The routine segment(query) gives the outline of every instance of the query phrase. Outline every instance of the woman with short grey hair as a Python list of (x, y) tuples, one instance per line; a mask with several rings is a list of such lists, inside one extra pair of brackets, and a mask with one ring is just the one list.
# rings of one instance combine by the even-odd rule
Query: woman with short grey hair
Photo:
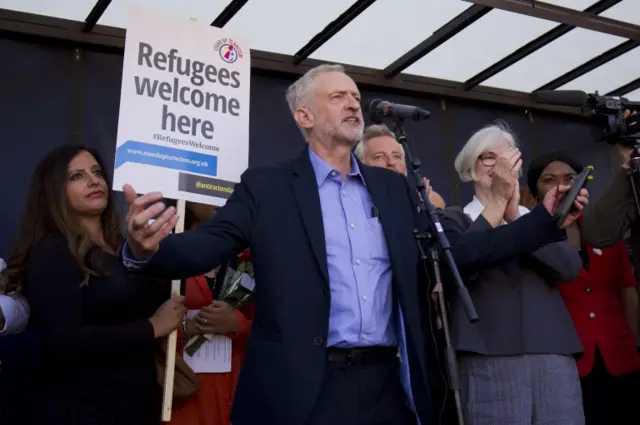
[[(461, 150), (455, 159), (454, 166), (462, 182), (473, 182), (476, 193), (485, 199), (489, 189), (491, 181), (488, 171), (495, 165), (497, 156), (511, 148), (518, 148), (515, 137), (508, 127), (506, 123), (500, 121), (495, 124), (487, 126), (474, 133)], [(519, 171), (518, 178), (523, 173)]]
[[(463, 407), (469, 425), (538, 425), (547, 424), (584, 425), (580, 385), (574, 356), (582, 351), (576, 331), (555, 285), (574, 280), (582, 264), (579, 255), (566, 240), (565, 228), (578, 218), (573, 213), (559, 226), (553, 217), (557, 203), (569, 187), (558, 187), (530, 212), (519, 204), (519, 183), (522, 161), (515, 137), (504, 122), (482, 128), (472, 135), (455, 159), (455, 168), (463, 182), (473, 182), (476, 196), (462, 209), (446, 209), (441, 220), (452, 247), (452, 252), (478, 313), (479, 321), (471, 323), (458, 299), (452, 299), (451, 323), (452, 343), (459, 355)], [(587, 202), (588, 193), (584, 189), (579, 196), (582, 205)]]

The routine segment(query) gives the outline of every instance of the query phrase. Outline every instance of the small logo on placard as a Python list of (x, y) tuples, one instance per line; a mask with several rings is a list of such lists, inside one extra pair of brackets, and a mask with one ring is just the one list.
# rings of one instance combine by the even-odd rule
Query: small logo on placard
[(218, 52), (222, 60), (227, 63), (231, 64), (235, 62), (239, 59), (243, 58), (243, 53), (241, 48), (238, 43), (233, 40), (229, 38), (224, 38), (217, 41), (214, 46), (214, 50)]

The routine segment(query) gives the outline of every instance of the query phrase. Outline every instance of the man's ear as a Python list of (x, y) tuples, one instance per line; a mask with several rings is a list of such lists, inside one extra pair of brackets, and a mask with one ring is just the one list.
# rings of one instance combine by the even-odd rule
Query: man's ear
[(297, 108), (294, 114), (294, 118), (300, 128), (307, 129), (307, 130), (313, 128), (315, 121), (314, 116), (310, 110), (306, 108)]

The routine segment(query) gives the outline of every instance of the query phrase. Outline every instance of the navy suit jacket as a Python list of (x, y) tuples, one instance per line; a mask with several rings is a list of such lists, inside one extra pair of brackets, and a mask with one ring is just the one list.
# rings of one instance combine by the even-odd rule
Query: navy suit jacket
[[(204, 273), (250, 246), (256, 279), (256, 310), (236, 393), (232, 418), (233, 425), (303, 425), (309, 418), (323, 383), (326, 361), (326, 345), (330, 307), (330, 294), (325, 241), (318, 188), (306, 146), (299, 158), (273, 166), (249, 169), (243, 174), (232, 195), (214, 218), (193, 231), (168, 237), (143, 272), (165, 278), (184, 278)], [(426, 321), (430, 307), (426, 290), (418, 279), (418, 249), (412, 233), (417, 221), (415, 192), (411, 191), (404, 176), (385, 169), (369, 167), (358, 163), (373, 202), (377, 206), (389, 251), (394, 293), (404, 313), (413, 396), (421, 422), (426, 425), (432, 423), (434, 411), (428, 384), (429, 369), (435, 368), (436, 357)]]

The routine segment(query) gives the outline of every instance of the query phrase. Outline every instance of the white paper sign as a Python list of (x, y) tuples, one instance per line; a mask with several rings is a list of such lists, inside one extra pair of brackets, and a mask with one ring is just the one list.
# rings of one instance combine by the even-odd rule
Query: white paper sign
[[(207, 339), (191, 357), (185, 351), (183, 358), (195, 373), (227, 373), (231, 371), (232, 343), (231, 339), (223, 335), (215, 335)], [(200, 310), (188, 310), (187, 317), (191, 320)]]
[(113, 188), (121, 191), (123, 184), (131, 184), (138, 193), (161, 191), (165, 197), (221, 206), (231, 194), (242, 173), (248, 166), (250, 78), (250, 51), (247, 43), (229, 32), (205, 24), (163, 16), (147, 9), (131, 6), (125, 45)]

